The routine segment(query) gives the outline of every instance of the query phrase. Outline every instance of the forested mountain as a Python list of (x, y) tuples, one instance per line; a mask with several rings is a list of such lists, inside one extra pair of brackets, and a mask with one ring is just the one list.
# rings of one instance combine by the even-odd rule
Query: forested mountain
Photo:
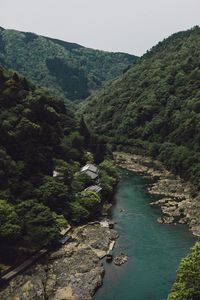
[[(117, 76), (126, 68), (121, 77), (105, 85), (102, 89), (91, 96), (82, 104), (78, 114), (85, 116), (78, 121), (73, 113), (65, 104), (43, 88), (37, 88), (26, 79), (13, 72), (0, 68), (0, 245), (0, 258), (13, 258), (13, 251), (22, 251), (26, 248), (35, 249), (44, 245), (48, 245), (58, 238), (60, 230), (68, 221), (76, 223), (83, 222), (100, 213), (102, 199), (94, 192), (82, 192), (90, 183), (90, 178), (79, 174), (80, 166), (90, 160), (93, 152), (95, 162), (100, 164), (101, 184), (105, 193), (111, 192), (116, 180), (112, 164), (106, 161), (102, 162), (108, 150), (106, 144), (112, 149), (147, 153), (163, 161), (165, 165), (175, 173), (190, 181), (200, 190), (200, 28), (196, 27), (188, 31), (175, 34), (154, 47), (130, 68), (128, 66), (134, 62), (135, 57), (127, 55), (110, 53), (88, 49), (78, 45), (43, 37), (30, 33), (24, 33), (0, 28), (0, 64), (18, 71), (40, 85), (49, 87), (62, 98), (74, 100), (86, 98), (90, 92), (100, 87), (103, 82)], [(168, 299), (194, 299), (199, 296), (199, 242), (191, 253), (182, 263), (178, 272), (176, 281)], [(94, 131), (92, 135), (86, 124)], [(59, 176), (54, 177), (54, 170)]]
[[(100, 178), (104, 193), (112, 192), (112, 186), (116, 181), (111, 175), (112, 162), (102, 162), (107, 151), (105, 145), (96, 137), (91, 135), (82, 119), (80, 125), (74, 115), (65, 105), (62, 101), (56, 99), (46, 90), (36, 87), (17, 74), (0, 68), (0, 245), (0, 270), (2, 260), (16, 259), (18, 251), (25, 251), (37, 248), (51, 243), (57, 239), (61, 228), (66, 226), (67, 221), (78, 223), (83, 222), (100, 213), (101, 205), (101, 196), (91, 191), (84, 191), (86, 187), (92, 184), (90, 177), (79, 172), (81, 166), (91, 159), (100, 164)], [(52, 175), (56, 172), (56, 176)]]
[(55, 91), (57, 95), (61, 95), (65, 98), (72, 100), (83, 99), (90, 95), (91, 92), (101, 87), (104, 82), (112, 79), (121, 74), (124, 70), (135, 62), (136, 56), (123, 53), (112, 53), (86, 48), (74, 43), (70, 43), (37, 35), (32, 33), (28, 33), (12, 30), (6, 30), (0, 27), (0, 64), (5, 67), (19, 72), (34, 83), (40, 86), (49, 88)]
[(100, 91), (91, 96), (82, 106), (81, 111), (85, 116), (89, 125), (96, 130), (94, 131), (104, 137), (115, 149), (140, 152), (144, 150), (149, 153), (154, 157), (158, 157), (169, 168), (175, 173), (181, 175), (183, 178), (191, 180), (200, 189), (200, 27), (195, 27), (193, 29), (175, 34), (161, 42), (147, 53), (129, 70), (118, 79), (108, 84)]
[[(147, 153), (161, 160), (173, 173), (178, 174), (183, 178), (192, 182), (196, 188), (200, 190), (200, 27), (194, 27), (193, 29), (175, 34), (161, 42), (144, 55), (134, 66), (118, 79), (108, 84), (100, 91), (91, 96), (81, 107), (80, 113), (84, 115), (91, 128), (111, 145), (113, 149), (122, 150), (135, 153)], [(199, 299), (200, 293), (200, 249), (198, 241), (189, 255), (183, 259), (177, 273), (177, 277), (168, 298), (170, 300)]]

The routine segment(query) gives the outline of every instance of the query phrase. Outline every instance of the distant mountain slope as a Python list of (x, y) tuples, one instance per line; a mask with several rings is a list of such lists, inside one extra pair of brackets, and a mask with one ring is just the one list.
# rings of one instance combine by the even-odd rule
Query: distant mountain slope
[(16, 70), (38, 85), (50, 88), (66, 98), (73, 100), (86, 98), (94, 90), (98, 89), (105, 81), (110, 80), (121, 74), (126, 68), (135, 62), (136, 56), (123, 53), (112, 53), (86, 48), (77, 44), (36, 35), (32, 33), (28, 33), (12, 30), (6, 30), (0, 27), (0, 64), (5, 67)]
[(200, 27), (194, 27), (193, 29), (173, 35), (156, 46), (139, 60), (136, 64), (121, 77), (106, 86), (100, 91), (91, 96), (83, 105), (81, 111), (90, 126), (116, 148), (131, 151), (137, 147), (141, 151), (142, 147), (146, 151), (162, 160), (172, 171), (180, 175), (186, 179), (189, 179), (200, 188)]

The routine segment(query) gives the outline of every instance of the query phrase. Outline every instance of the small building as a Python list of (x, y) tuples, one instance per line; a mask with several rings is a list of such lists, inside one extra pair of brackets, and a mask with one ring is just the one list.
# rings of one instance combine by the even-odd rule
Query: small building
[(98, 178), (98, 174), (90, 171), (91, 170), (87, 170), (83, 172), (85, 174), (89, 176), (92, 180), (96, 180)]
[(94, 173), (98, 173), (98, 169), (95, 165), (91, 164), (89, 164), (85, 165), (85, 166), (81, 168), (81, 172), (84, 172), (88, 170)]
[(59, 243), (63, 245), (70, 240), (70, 236), (65, 236), (61, 237), (58, 241)]
[(87, 191), (93, 191), (97, 193), (98, 193), (102, 190), (101, 186), (97, 185), (92, 185), (94, 186), (90, 186), (84, 190)]
[(82, 167), (80, 172), (83, 173), (87, 174), (92, 180), (96, 180), (98, 177), (99, 170), (98, 169), (95, 165), (91, 164), (89, 164), (85, 165), (84, 167)]

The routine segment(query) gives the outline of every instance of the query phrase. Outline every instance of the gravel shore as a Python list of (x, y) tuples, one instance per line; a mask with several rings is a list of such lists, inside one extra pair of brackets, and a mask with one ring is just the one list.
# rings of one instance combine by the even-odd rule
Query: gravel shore
[(102, 227), (98, 224), (89, 224), (84, 226), (73, 228), (71, 235), (71, 241), (57, 250), (49, 254), (39, 263), (30, 268), (21, 275), (16, 276), (2, 292), (0, 292), (0, 299), (3, 300), (59, 300), (87, 300), (91, 299), (97, 289), (101, 286), (104, 273), (104, 269), (100, 259), (105, 256), (109, 248), (110, 243), (118, 237), (117, 232), (111, 229)]
[(151, 158), (138, 155), (117, 152), (113, 154), (118, 165), (122, 168), (136, 172), (142, 175), (144, 178), (149, 179), (150, 182), (148, 190), (148, 193), (156, 197), (158, 200), (151, 203), (152, 206), (155, 206), (160, 208), (163, 214), (164, 215), (156, 220), (161, 223), (187, 224), (194, 235), (200, 236), (200, 195), (194, 194), (194, 188), (191, 183), (183, 181), (180, 177), (176, 176), (168, 171), (160, 162)]

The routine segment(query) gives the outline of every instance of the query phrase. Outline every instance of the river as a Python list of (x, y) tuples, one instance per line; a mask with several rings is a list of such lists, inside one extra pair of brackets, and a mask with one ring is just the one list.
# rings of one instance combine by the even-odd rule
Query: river
[(114, 226), (120, 235), (115, 247), (114, 254), (122, 252), (129, 256), (129, 261), (122, 266), (115, 266), (114, 263), (108, 263), (104, 262), (106, 272), (103, 285), (98, 291), (93, 299), (97, 300), (166, 300), (170, 288), (175, 278), (177, 268), (182, 257), (186, 255), (189, 249), (194, 243), (194, 238), (184, 225), (167, 225), (159, 224), (155, 221), (160, 215), (160, 210), (153, 208), (148, 204), (155, 199), (146, 193), (146, 182), (141, 176), (129, 171), (122, 171), (121, 178), (115, 197), (115, 204), (112, 210), (112, 219), (118, 223)]

